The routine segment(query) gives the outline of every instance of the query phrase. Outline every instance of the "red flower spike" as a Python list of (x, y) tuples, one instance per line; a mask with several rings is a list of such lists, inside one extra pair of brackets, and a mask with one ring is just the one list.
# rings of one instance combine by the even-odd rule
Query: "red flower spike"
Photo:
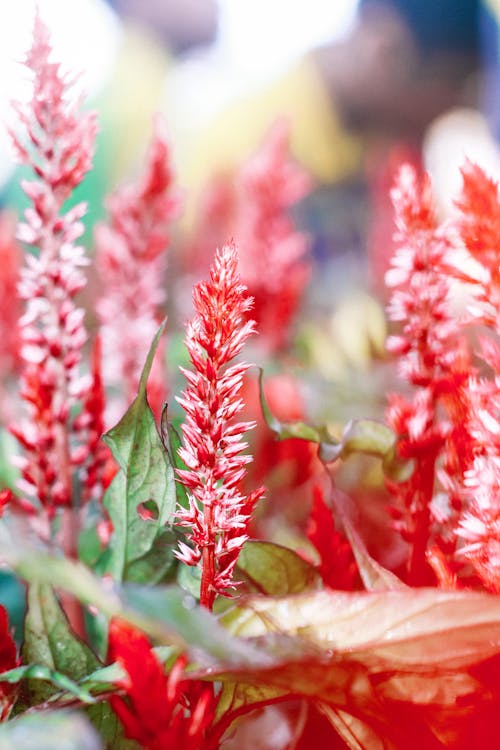
[(200, 684), (182, 679), (187, 660), (185, 656), (179, 656), (168, 676), (152, 650), (150, 642), (143, 633), (124, 621), (114, 618), (110, 624), (109, 635), (108, 662), (118, 661), (127, 673), (127, 679), (119, 686), (126, 692), (126, 699), (114, 694), (110, 699), (111, 706), (124, 726), (126, 735), (131, 739), (137, 740), (145, 750), (163, 750), (170, 747), (185, 750), (198, 750), (202, 747), (205, 734), (214, 717), (216, 702), (212, 686)]
[(75, 421), (82, 431), (86, 433), (86, 444), (88, 455), (85, 461), (85, 477), (83, 483), (83, 501), (86, 502), (92, 499), (100, 500), (110, 482), (107, 475), (113, 465), (115, 473), (118, 469), (110, 450), (102, 440), (102, 436), (105, 430), (104, 422), (105, 394), (101, 368), (102, 352), (101, 339), (98, 335), (93, 342), (91, 367), (92, 384), (85, 399), (81, 413)]
[(87, 283), (81, 269), (87, 262), (83, 248), (74, 244), (84, 231), (80, 220), (85, 212), (85, 205), (79, 204), (64, 212), (62, 207), (90, 168), (96, 127), (94, 114), (81, 112), (81, 99), (72, 100), (70, 93), (72, 83), (61, 73), (59, 64), (50, 61), (51, 51), (49, 32), (37, 14), (35, 21), (33, 43), (25, 62), (33, 74), (33, 95), (28, 105), (17, 108), (25, 137), (12, 136), (20, 161), (31, 167), (38, 179), (21, 183), (32, 203), (19, 230), (19, 238), (38, 249), (38, 255), (27, 255), (19, 284), (19, 295), (25, 302), (25, 313), (21, 319), (21, 355), (24, 365), (21, 395), (28, 405), (29, 417), (23, 424), (15, 426), (12, 431), (24, 447), (27, 459), (22, 471), (22, 489), (35, 496), (51, 517), (57, 506), (70, 506), (72, 497), (72, 468), (81, 461), (82, 451), (70, 445), (77, 429), (72, 421), (71, 410), (87, 393), (88, 382), (80, 377), (78, 367), (86, 334), (83, 322), (84, 313), (74, 305), (74, 296)]
[(201, 220), (191, 259), (199, 260), (205, 248), (205, 254), (228, 237), (233, 237), (239, 249), (241, 277), (254, 299), (253, 316), (260, 334), (260, 344), (272, 353), (286, 345), (293, 320), (310, 276), (310, 262), (305, 258), (309, 244), (307, 236), (297, 230), (288, 212), (291, 207), (309, 193), (312, 183), (306, 172), (290, 158), (289, 129), (285, 122), (280, 121), (272, 128), (260, 149), (245, 162), (234, 176), (220, 176), (209, 186), (201, 212)]
[(237, 254), (235, 246), (226, 246), (217, 252), (209, 281), (198, 284), (194, 290), (195, 319), (187, 326), (186, 343), (194, 370), (182, 370), (189, 384), (179, 401), (187, 415), (183, 428), (184, 445), (180, 450), (180, 456), (188, 468), (178, 472), (178, 478), (189, 490), (189, 507), (177, 511), (178, 523), (187, 528), (192, 548), (182, 542), (176, 556), (189, 565), (202, 564), (201, 603), (211, 609), (216, 593), (224, 594), (227, 588), (233, 586), (232, 575), (240, 549), (248, 537), (247, 528), (254, 505), (264, 492), (262, 488), (245, 497), (238, 489), (246, 473), (245, 465), (253, 459), (241, 452), (247, 447), (242, 435), (255, 423), (234, 421), (244, 405), (239, 395), (244, 374), (251, 365), (245, 363), (229, 364), (240, 352), (246, 340), (255, 330), (254, 321), (245, 319), (253, 303), (237, 273)]
[(241, 249), (240, 273), (254, 299), (254, 315), (259, 331), (263, 333), (264, 343), (273, 351), (284, 346), (288, 338), (290, 326), (310, 276), (310, 264), (304, 259), (308, 246), (308, 237), (296, 230), (288, 212), (289, 208), (310, 192), (311, 182), (306, 172), (289, 158), (289, 128), (285, 122), (279, 122), (272, 129), (262, 147), (244, 166), (239, 177), (241, 188), (241, 210), (233, 233)]
[(349, 544), (336, 528), (333, 515), (325, 500), (320, 488), (315, 485), (314, 490), (312, 507), (307, 528), (307, 536), (318, 552), (320, 557), (319, 572), (326, 586), (333, 589), (351, 591), (355, 588), (355, 584), (357, 577), (357, 567)]
[(18, 324), (21, 313), (21, 307), (17, 292), (17, 286), (19, 279), (22, 255), (21, 247), (15, 240), (15, 220), (8, 214), (4, 211), (0, 215), (0, 266), (2, 270), (0, 277), (0, 395), (2, 402), (2, 413), (7, 414), (11, 413), (10, 400), (7, 396), (4, 383), (17, 372), (20, 363), (20, 346)]
[(494, 378), (479, 378), (472, 370), (462, 390), (464, 407), (454, 418), (454, 441), (460, 461), (456, 462), (457, 473), (461, 481), (463, 510), (455, 531), (463, 545), (456, 555), (458, 561), (468, 561), (487, 590), (500, 593), (499, 561), (500, 557), (500, 382), (498, 375), (500, 368), (500, 347), (497, 340), (500, 329), (500, 200), (497, 183), (486, 176), (480, 167), (467, 162), (462, 171), (463, 187), (457, 205), (461, 212), (456, 224), (466, 252), (449, 254), (449, 272), (472, 287), (474, 296), (469, 308), (470, 316), (464, 323), (481, 323), (493, 331), (497, 338), (480, 338), (480, 355), (493, 370)]
[[(393, 191), (399, 247), (386, 276), (386, 283), (394, 288), (388, 310), (391, 319), (401, 323), (402, 329), (398, 336), (389, 338), (388, 349), (398, 355), (400, 375), (417, 389), (412, 401), (393, 395), (387, 414), (387, 421), (400, 437), (398, 448), (401, 457), (416, 460), (416, 469), (408, 482), (387, 484), (402, 515), (395, 525), (410, 546), (408, 582), (415, 585), (430, 584), (433, 579), (426, 557), (428, 545), (438, 542), (452, 547), (456, 540), (450, 531), (457, 520), (461, 505), (460, 478), (469, 458), (467, 435), (461, 432), (468, 410), (463, 390), (472, 370), (468, 350), (450, 308), (450, 280), (446, 265), (451, 245), (437, 222), (433, 205), (430, 181), (426, 175), (419, 180), (414, 170), (407, 165), (401, 168), (397, 184)], [(439, 455), (445, 449), (444, 471), (449, 508), (445, 512), (433, 505), (436, 465)], [(438, 415), (442, 404), (446, 409), (450, 420), (448, 424)]]
[(473, 318), (500, 332), (500, 255), (499, 247), (500, 227), (500, 204), (497, 183), (486, 175), (480, 167), (467, 161), (462, 169), (463, 185), (461, 195), (456, 204), (461, 213), (457, 221), (457, 227), (466, 249), (475, 262), (471, 264), (466, 257), (457, 254), (450, 259), (452, 270), (463, 280), (473, 285), (475, 292), (475, 298), (471, 310)]
[[(19, 662), (15, 643), (10, 632), (7, 611), (1, 604), (0, 607), (0, 672), (5, 672), (18, 666)], [(13, 706), (17, 690), (17, 686), (6, 682), (0, 682), (0, 722), (7, 719)]]
[[(108, 198), (109, 223), (99, 225), (96, 230), (97, 263), (104, 290), (97, 307), (102, 326), (103, 348), (105, 354), (104, 367), (107, 381), (124, 387), (129, 403), (135, 396), (148, 347), (154, 336), (163, 315), (160, 310), (165, 300), (163, 279), (165, 270), (165, 254), (168, 247), (172, 220), (178, 214), (179, 198), (175, 190), (170, 152), (160, 121), (157, 118), (144, 172), (138, 182), (119, 189)], [(161, 367), (154, 363), (148, 386), (150, 400), (156, 414), (164, 399), (164, 379)], [(161, 348), (155, 362), (161, 361)]]

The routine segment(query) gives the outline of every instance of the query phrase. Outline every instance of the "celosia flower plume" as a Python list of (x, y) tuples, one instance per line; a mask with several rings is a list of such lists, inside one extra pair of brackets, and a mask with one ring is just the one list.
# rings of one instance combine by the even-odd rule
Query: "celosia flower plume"
[[(451, 281), (443, 270), (450, 247), (449, 240), (439, 225), (435, 213), (430, 182), (426, 175), (420, 181), (412, 167), (406, 165), (401, 168), (393, 196), (396, 213), (397, 239), (399, 246), (385, 280), (393, 290), (388, 309), (390, 319), (401, 324), (401, 333), (388, 339), (388, 350), (397, 355), (400, 375), (416, 389), (414, 396), (409, 400), (400, 395), (391, 395), (386, 419), (400, 437), (399, 451), (402, 458), (415, 460), (416, 468), (408, 482), (389, 485), (396, 502), (392, 511), (396, 527), (410, 546), (408, 580), (415, 585), (429, 583), (432, 579), (426, 560), (429, 544), (437, 532), (440, 544), (445, 541), (441, 533), (443, 516), (451, 526), (460, 508), (460, 492), (458, 487), (449, 486), (449, 503), (447, 508), (437, 508), (433, 503), (437, 459), (446, 441), (451, 426), (438, 415), (439, 404), (457, 392), (468, 378), (471, 366), (456, 319), (451, 313)], [(451, 439), (448, 461), (453, 467), (460, 460), (455, 449), (456, 441)], [(457, 411), (459, 402), (454, 400), (447, 405)]]
[(195, 242), (195, 260), (216, 242), (222, 242), (225, 237), (233, 237), (238, 246), (240, 255), (240, 274), (254, 300), (253, 315), (260, 334), (260, 345), (272, 353), (284, 347), (288, 341), (291, 327), (310, 276), (310, 261), (306, 258), (309, 242), (307, 235), (296, 228), (290, 209), (309, 193), (312, 181), (306, 171), (290, 157), (289, 128), (285, 122), (279, 121), (270, 131), (260, 148), (232, 175), (225, 179), (219, 176), (208, 188)]
[[(500, 207), (497, 186), (476, 166), (466, 163), (462, 193), (457, 203), (460, 213), (454, 225), (438, 225), (433, 211), (430, 182), (426, 176), (420, 184), (408, 166), (403, 168), (393, 195), (397, 213), (400, 248), (387, 275), (389, 285), (395, 286), (389, 309), (392, 319), (402, 323), (402, 334), (389, 339), (389, 348), (398, 355), (401, 375), (416, 389), (411, 401), (395, 394), (390, 399), (388, 420), (399, 437), (399, 454), (415, 461), (415, 470), (409, 481), (389, 487), (398, 501), (392, 511), (396, 526), (410, 545), (409, 581), (416, 584), (426, 582), (425, 559), (430, 560), (443, 586), (472, 574), (463, 567), (469, 562), (476, 579), (489, 590), (499, 592), (500, 528), (500, 405), (498, 372), (500, 364), (500, 348), (495, 338), (480, 337), (478, 354), (488, 366), (481, 368), (473, 362), (464, 327), (480, 323), (498, 335)], [(452, 309), (453, 281), (473, 291), (468, 314), (459, 316)], [(487, 375), (488, 367), (495, 373), (494, 379)]]
[[(160, 120), (157, 119), (144, 171), (137, 182), (118, 189), (108, 198), (109, 223), (99, 225), (96, 230), (97, 264), (103, 286), (103, 292), (98, 304), (98, 311), (101, 322), (104, 358), (104, 371), (108, 383), (124, 388), (128, 403), (135, 397), (147, 350), (157, 330), (165, 297), (164, 284), (165, 254), (168, 247), (172, 221), (178, 210), (179, 200), (173, 186), (173, 175), (170, 153)], [(158, 392), (156, 400), (151, 392), (152, 401), (162, 401), (164, 386), (162, 375), (154, 370), (148, 387)]]
[(81, 268), (87, 264), (83, 248), (74, 244), (84, 231), (80, 220), (87, 208), (81, 203), (64, 212), (63, 205), (91, 167), (96, 124), (94, 114), (81, 112), (81, 100), (71, 97), (72, 82), (61, 72), (59, 63), (51, 62), (51, 46), (48, 30), (37, 14), (32, 45), (25, 62), (33, 75), (33, 95), (28, 105), (16, 107), (25, 134), (12, 134), (19, 160), (33, 169), (37, 179), (23, 182), (22, 186), (33, 206), (25, 211), (25, 222), (19, 226), (19, 239), (39, 250), (37, 254), (27, 254), (18, 290), (25, 303), (25, 312), (21, 320), (21, 356), (24, 363), (22, 396), (29, 406), (29, 419), (11, 429), (25, 449), (25, 457), (20, 460), (24, 487), (29, 494), (34, 494), (51, 516), (56, 506), (70, 505), (72, 496), (72, 467), (84, 461), (88, 452), (72, 440), (76, 431), (71, 410), (87, 393), (90, 383), (79, 374), (82, 347), (86, 339), (83, 310), (75, 306), (74, 297), (87, 282)]
[(253, 302), (238, 275), (236, 248), (228, 245), (217, 251), (209, 281), (198, 284), (194, 291), (195, 316), (187, 328), (186, 342), (193, 370), (183, 369), (188, 385), (179, 402), (186, 412), (186, 420), (182, 428), (184, 440), (180, 455), (188, 469), (178, 471), (178, 478), (189, 489), (189, 507), (178, 511), (179, 524), (189, 529), (188, 534), (192, 547), (181, 542), (177, 557), (189, 565), (202, 564), (201, 603), (211, 609), (216, 593), (222, 594), (233, 585), (232, 574), (240, 550), (247, 537), (247, 526), (253, 507), (264, 491), (260, 489), (246, 496), (238, 488), (246, 473), (245, 466), (252, 458), (242, 453), (247, 446), (243, 439), (244, 433), (254, 426), (253, 422), (234, 421), (244, 406), (239, 395), (244, 374), (251, 365), (244, 362), (228, 365), (241, 351), (246, 339), (255, 332), (255, 323), (247, 317)]
[[(479, 355), (486, 365), (481, 375), (472, 373), (468, 380), (466, 392), (468, 407), (462, 427), (467, 439), (465, 452), (468, 460), (464, 466), (462, 475), (464, 507), (456, 532), (465, 545), (458, 551), (459, 558), (469, 561), (486, 589), (500, 593), (500, 351), (498, 336), (500, 332), (500, 202), (497, 183), (491, 179), (477, 166), (467, 162), (462, 170), (463, 186), (457, 205), (460, 210), (457, 226), (465, 251), (450, 257), (450, 271), (474, 291), (469, 307), (469, 324), (480, 322), (490, 336), (481, 336)], [(489, 369), (494, 377), (487, 375)]]

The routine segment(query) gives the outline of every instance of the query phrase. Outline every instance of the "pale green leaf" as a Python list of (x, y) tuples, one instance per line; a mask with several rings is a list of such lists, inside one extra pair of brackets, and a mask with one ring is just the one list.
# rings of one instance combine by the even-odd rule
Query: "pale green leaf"
[[(154, 418), (147, 400), (146, 385), (160, 337), (164, 328), (164, 323), (156, 335), (148, 355), (141, 378), (137, 397), (119, 423), (103, 437), (121, 468), (105, 494), (104, 503), (113, 524), (113, 534), (111, 542), (98, 567), (100, 572), (110, 573), (116, 581), (133, 580), (138, 582), (148, 581), (152, 566), (161, 568), (161, 576), (166, 575), (173, 560), (173, 544), (165, 543), (165, 526), (171, 520), (175, 509), (176, 495), (174, 471), (157, 429)], [(151, 511), (152, 517), (145, 519), (143, 511)], [(158, 563), (158, 551), (160, 547), (162, 560)]]

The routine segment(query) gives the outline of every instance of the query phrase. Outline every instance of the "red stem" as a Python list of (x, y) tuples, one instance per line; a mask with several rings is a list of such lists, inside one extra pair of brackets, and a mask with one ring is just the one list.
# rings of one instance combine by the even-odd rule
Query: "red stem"
[(430, 504), (433, 498), (435, 466), (435, 456), (430, 459), (421, 460), (415, 470), (415, 475), (419, 476), (419, 486), (416, 492), (416, 505), (418, 509), (412, 515), (414, 529), (408, 564), (408, 570), (407, 581), (409, 585), (416, 586), (435, 585), (436, 581), (432, 569), (427, 560), (426, 556), (431, 530)]
[(212, 533), (213, 521), (213, 509), (211, 504), (205, 506), (204, 511), (205, 527), (210, 535), (210, 541), (203, 547), (202, 556), (202, 574), (200, 592), (200, 604), (210, 610), (212, 610), (215, 597), (215, 590), (213, 586), (215, 575), (215, 540)]

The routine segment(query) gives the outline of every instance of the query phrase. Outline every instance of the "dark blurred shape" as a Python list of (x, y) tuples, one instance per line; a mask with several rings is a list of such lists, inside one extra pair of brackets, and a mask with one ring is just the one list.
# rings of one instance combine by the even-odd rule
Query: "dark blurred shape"
[(360, 0), (360, 11), (363, 12), (372, 5), (377, 9), (384, 5), (394, 10), (406, 24), (411, 31), (418, 48), (424, 53), (443, 53), (447, 51), (456, 53), (461, 56), (470, 55), (472, 59), (477, 56), (479, 48), (478, 30), (479, 22), (478, 16), (479, 4), (478, 0)]
[(494, 136), (500, 143), (500, 93), (499, 89), (500, 73), (500, 3), (496, 0), (483, 0), (480, 18), (479, 31), (485, 77), (482, 95), (482, 107)]
[(470, 102), (464, 100), (476, 97), (471, 81), (479, 67), (479, 0), (361, 0), (358, 20), (350, 36), (343, 42), (326, 46), (316, 52), (316, 58), (332, 96), (341, 110), (347, 127), (361, 131), (378, 132), (391, 137), (419, 139), (430, 122), (448, 108)]

